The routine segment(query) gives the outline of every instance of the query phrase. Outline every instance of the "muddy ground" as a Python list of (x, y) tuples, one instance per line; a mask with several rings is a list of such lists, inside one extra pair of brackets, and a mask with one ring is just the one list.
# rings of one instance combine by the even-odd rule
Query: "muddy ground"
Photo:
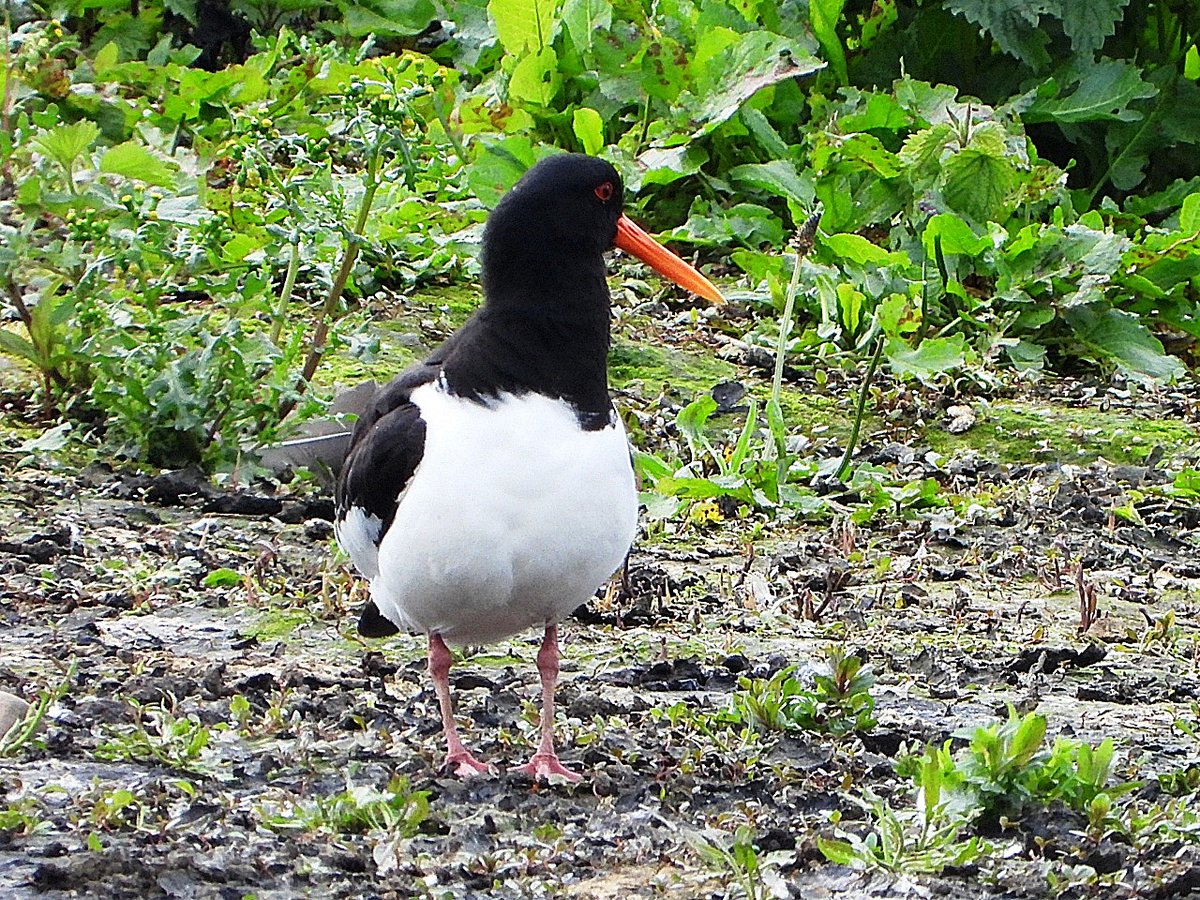
[[(498, 774), (463, 783), (436, 771), (443, 752), (422, 641), (411, 636), (366, 643), (352, 629), (364, 589), (333, 549), (328, 494), (315, 479), (281, 487), (214, 488), (190, 472), (146, 475), (93, 462), (82, 467), (7, 445), (0, 508), (0, 688), (32, 700), (62, 684), (40, 735), (0, 762), (0, 896), (461, 898), (806, 897), (1200, 897), (1196, 788), (1159, 780), (1195, 767), (1199, 756), (1200, 506), (1167, 490), (1187, 454), (1153, 466), (1004, 462), (973, 452), (939, 460), (875, 434), (863, 452), (903, 478), (934, 477), (964, 503), (852, 527), (845, 519), (767, 524), (760, 517), (653, 532), (632, 554), (629, 577), (565, 623), (559, 735), (565, 763), (587, 772), (580, 785), (537, 785), (507, 769), (528, 759), (536, 732), (535, 633), (472, 652), (451, 673), (465, 740)], [(913, 806), (895, 761), (966, 726), (1002, 722), (1008, 706), (1045, 713), (1051, 734), (1117, 742), (1117, 779), (1141, 782), (1119, 801), (1128, 825), (1090, 833), (1083, 815), (1056, 804), (986, 828), (987, 854), (936, 875), (832, 865), (817, 848), (817, 837), (867, 832), (870, 819), (861, 802), (870, 790), (899, 809)], [(808, 678), (832, 644), (861, 655), (875, 672), (876, 726), (856, 735), (762, 732), (719, 724), (742, 676), (765, 676), (791, 664)], [(695, 847), (729, 841), (741, 825), (754, 836), (757, 874), (706, 859)], [(1078, 568), (1096, 592), (1099, 620), (1080, 635)], [(1195, 406), (1163, 408), (1148, 411), (1185, 422)]]

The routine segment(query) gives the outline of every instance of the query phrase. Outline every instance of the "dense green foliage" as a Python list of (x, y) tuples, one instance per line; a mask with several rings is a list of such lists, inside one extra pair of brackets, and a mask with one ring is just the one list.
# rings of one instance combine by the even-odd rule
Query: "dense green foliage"
[[(21, 325), (0, 330), (0, 348), (41, 372), (45, 404), (92, 428), (114, 450), (165, 465), (196, 459), (230, 465), (253, 442), (273, 439), (286, 412), (320, 408), (307, 388), (330, 342), (368, 352), (353, 305), (377, 293), (473, 275), (479, 224), (487, 207), (536, 159), (559, 148), (605, 154), (620, 167), (638, 215), (671, 239), (729, 259), (745, 276), (738, 298), (754, 313), (744, 338), (775, 348), (788, 283), (795, 284), (796, 329), (781, 344), (796, 356), (860, 354), (878, 343), (893, 374), (930, 380), (957, 369), (994, 364), (1022, 371), (1091, 366), (1157, 380), (1181, 376), (1185, 359), (1165, 352), (1199, 337), (1200, 153), (1200, 18), (1190, 1), (1069, 3), (1064, 0), (773, 3), (739, 0), (614, 3), (609, 0), (483, 0), (440, 6), (431, 0), (242, 3), (76, 1), (9, 6), (0, 102), (0, 284)], [(781, 501), (787, 469), (744, 451), (726, 480), (733, 490)], [(816, 208), (823, 212), (813, 253), (798, 263), (786, 249), (790, 234)], [(763, 446), (784, 447), (778, 421)]]

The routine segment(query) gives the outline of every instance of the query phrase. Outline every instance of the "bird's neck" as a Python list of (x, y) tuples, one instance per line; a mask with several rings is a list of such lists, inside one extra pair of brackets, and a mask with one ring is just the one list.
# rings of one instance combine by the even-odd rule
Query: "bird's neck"
[(607, 422), (610, 405), (607, 382), (610, 317), (609, 296), (602, 259), (589, 266), (586, 261), (563, 262), (533, 270), (504, 265), (489, 267), (485, 286), (486, 302), (463, 333), (461, 344), (447, 358), (443, 369), (451, 389), (463, 396), (478, 397), (501, 392), (521, 393), (535, 392), (564, 399), (574, 406), (582, 422)]

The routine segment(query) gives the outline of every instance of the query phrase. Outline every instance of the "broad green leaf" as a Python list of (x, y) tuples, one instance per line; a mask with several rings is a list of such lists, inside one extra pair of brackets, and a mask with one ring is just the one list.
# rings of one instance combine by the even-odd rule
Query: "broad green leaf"
[(119, 59), (119, 49), (116, 43), (111, 41), (102, 47), (97, 52), (93, 60), (93, 69), (96, 75), (101, 75), (116, 65)]
[(1017, 174), (1009, 160), (968, 148), (948, 158), (944, 164), (946, 178), (942, 193), (950, 207), (979, 221), (1004, 221), (1007, 217), (1007, 204), (1017, 184)]
[(488, 7), (496, 26), (496, 32), (503, 47), (510, 54), (518, 56), (528, 51), (540, 51), (552, 42), (558, 24), (555, 19), (558, 4), (556, 0), (489, 0)]
[(235, 235), (223, 246), (222, 255), (227, 262), (239, 263), (256, 250), (261, 249), (262, 243), (244, 232)]
[(561, 83), (561, 77), (558, 71), (556, 54), (552, 47), (547, 46), (539, 51), (530, 53), (521, 58), (509, 79), (508, 92), (510, 98), (542, 106), (549, 106)]
[[(815, 197), (814, 189), (810, 178), (798, 172), (795, 164), (788, 160), (777, 159), (767, 163), (746, 164), (734, 167), (728, 173), (729, 178), (736, 184), (752, 187), (786, 199), (792, 200), (802, 205), (811, 205)], [(744, 109), (743, 115), (749, 111)]]
[(1152, 335), (1136, 315), (1117, 309), (1099, 309), (1095, 306), (1082, 305), (1066, 310), (1065, 316), (1080, 341), (1102, 359), (1110, 359), (1126, 372), (1159, 380), (1173, 379), (1183, 374), (1186, 369), (1180, 360), (1165, 353), (1160, 341)]
[(936, 242), (940, 241), (941, 251), (946, 254), (964, 255), (974, 258), (993, 245), (987, 236), (977, 236), (970, 226), (959, 217), (943, 213), (934, 216), (927, 222), (922, 241), (927, 259), (934, 259), (936, 252)]
[(893, 253), (873, 243), (861, 235), (850, 233), (836, 233), (820, 237), (820, 242), (836, 256), (841, 259), (850, 261), (859, 267), (883, 265), (903, 264), (908, 261), (907, 255), (901, 252)]
[(708, 160), (708, 154), (702, 147), (695, 144), (689, 144), (667, 149), (649, 149), (637, 157), (637, 171), (633, 173), (622, 173), (626, 175), (632, 174), (633, 178), (625, 177), (626, 188), (635, 193), (644, 186), (669, 184), (680, 179), (697, 173)]
[(904, 165), (919, 171), (934, 169), (939, 163), (948, 143), (955, 139), (955, 131), (950, 125), (943, 123), (913, 133), (905, 141), (898, 155)]
[(802, 49), (798, 41), (765, 32), (752, 32), (738, 36), (736, 41), (703, 62), (703, 78), (697, 79), (696, 94), (687, 107), (693, 123), (699, 126), (693, 135), (694, 139), (710, 132), (737, 112), (741, 105), (761, 89), (783, 80), (810, 74), (826, 65)]
[(499, 141), (487, 143), (484, 149), (470, 166), (468, 172), (468, 184), (473, 195), (490, 208), (515, 184), (522, 174), (543, 155), (535, 150), (527, 136), (512, 136)]
[(1065, 0), (1058, 10), (1064, 33), (1070, 38), (1073, 52), (1088, 57), (1102, 46), (1107, 38), (1113, 35), (1129, 0), (1087, 0), (1081, 3), (1074, 0)]
[(1024, 717), (1014, 735), (1010, 747), (1010, 751), (1013, 764), (1019, 767), (1026, 765), (1041, 746), (1044, 739), (1047, 726), (1047, 717), (1034, 713), (1030, 713)]
[(1200, 230), (1200, 191), (1189, 195), (1184, 199), (1180, 212), (1180, 230), (1186, 234), (1193, 234)]
[(1039, 16), (1051, 8), (1050, 0), (946, 0), (947, 9), (964, 17), (990, 34), (1004, 52), (1022, 61), (1029, 67), (1036, 70), (1051, 60), (1045, 48), (1050, 39), (1039, 26)]
[(374, 34), (384, 37), (404, 37), (422, 33), (438, 16), (432, 0), (371, 0), (367, 2), (351, 4), (343, 8), (343, 21), (348, 33), (356, 37), (363, 37)]
[(175, 184), (174, 169), (152, 154), (144, 147), (132, 140), (113, 147), (106, 151), (100, 161), (100, 171), (124, 176), (152, 185), (164, 187), (171, 187)]
[(81, 155), (85, 153), (100, 133), (99, 127), (93, 122), (84, 120), (70, 125), (60, 125), (49, 131), (40, 134), (32, 141), (37, 148), (64, 168), (70, 170)]
[(588, 107), (581, 107), (574, 110), (573, 117), (573, 130), (585, 153), (596, 155), (604, 146), (604, 133), (603, 122), (599, 113)]
[(899, 338), (890, 338), (886, 343), (884, 353), (893, 372), (901, 376), (914, 376), (922, 380), (961, 367), (966, 361), (967, 347), (965, 337), (959, 333), (946, 337), (924, 339), (915, 349)]
[(610, 0), (567, 0), (563, 3), (561, 18), (569, 36), (576, 49), (583, 53), (593, 52), (593, 43), (599, 34), (608, 30), (612, 26), (613, 10)]
[[(1053, 122), (1060, 125), (1094, 121), (1140, 121), (1143, 113), (1128, 107), (1133, 101), (1154, 97), (1159, 89), (1142, 79), (1142, 70), (1129, 61), (1102, 59), (1084, 69), (1074, 90), (1068, 96), (1043, 96), (1042, 90), (1024, 114), (1024, 122)], [(1048, 84), (1057, 84), (1052, 80)]]

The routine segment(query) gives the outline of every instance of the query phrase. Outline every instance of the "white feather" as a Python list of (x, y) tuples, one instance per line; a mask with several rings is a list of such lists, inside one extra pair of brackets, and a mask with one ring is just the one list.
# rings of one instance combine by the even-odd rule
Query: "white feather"
[(587, 600), (622, 561), (635, 536), (638, 502), (626, 435), (619, 419), (599, 431), (583, 431), (570, 404), (537, 394), (505, 395), (486, 405), (453, 396), (437, 383), (416, 388), (411, 396), (427, 426), (422, 461), (407, 487), (392, 523), (378, 549), (378, 572), (371, 578), (372, 596), (382, 615), (413, 631), (434, 632), (454, 643), (486, 643), (534, 626), (557, 622)]

